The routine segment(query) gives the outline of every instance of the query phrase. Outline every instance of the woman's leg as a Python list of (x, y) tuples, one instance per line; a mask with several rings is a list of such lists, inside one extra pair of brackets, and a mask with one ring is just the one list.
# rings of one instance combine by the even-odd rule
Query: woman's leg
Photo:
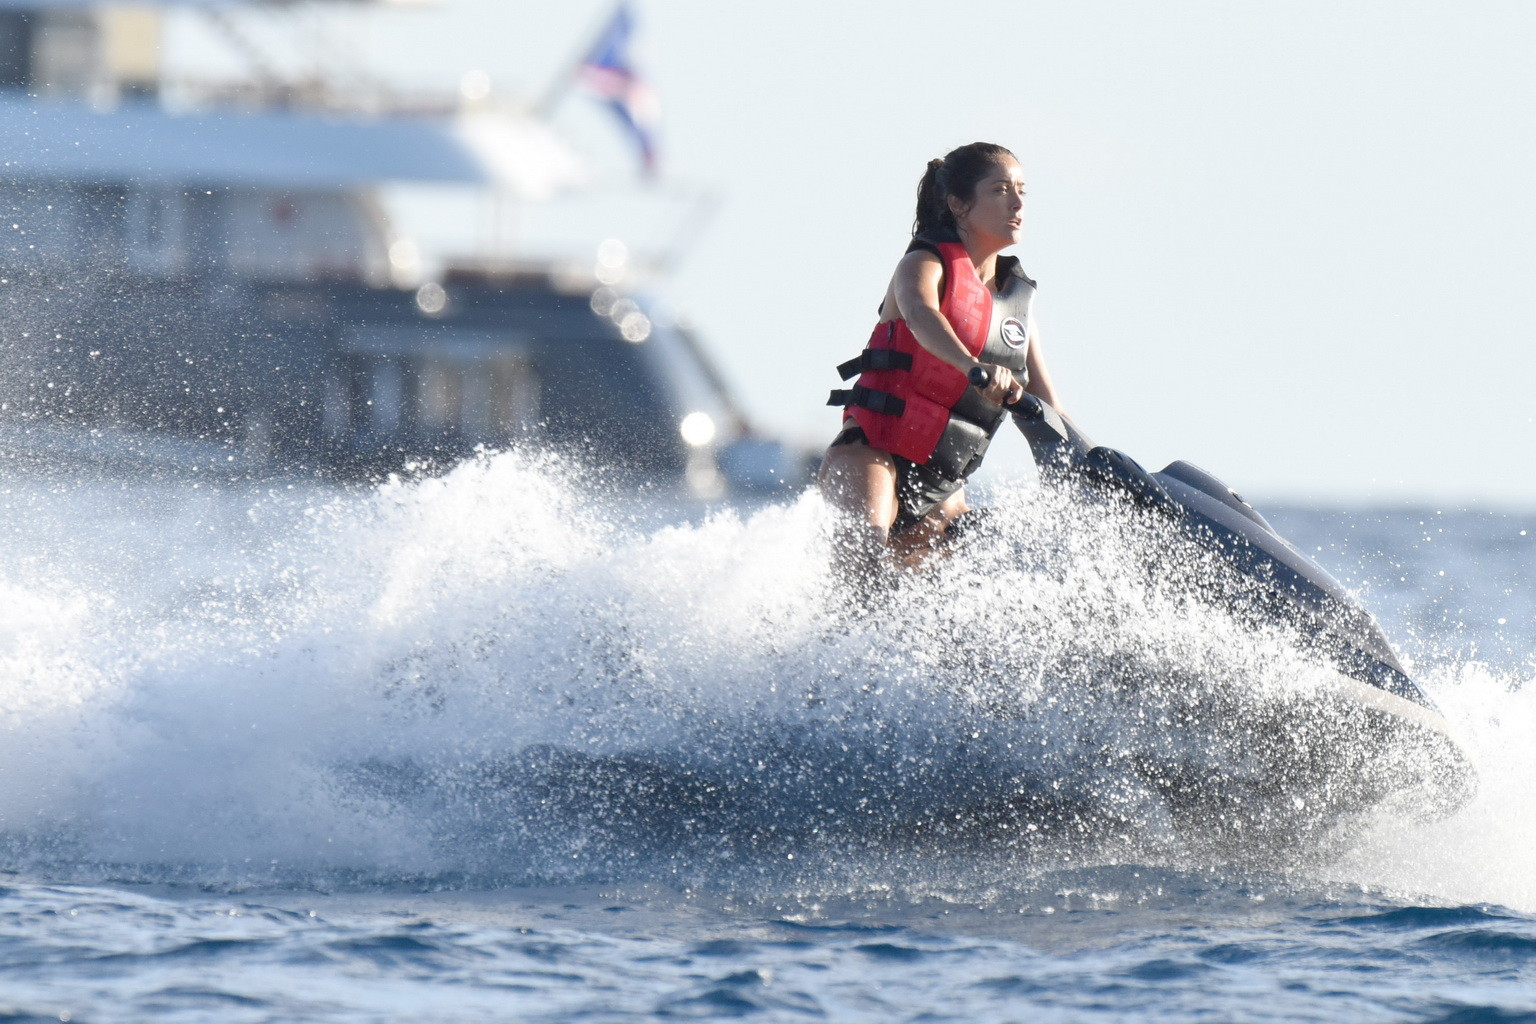
[(890, 546), (895, 557), (903, 564), (911, 568), (917, 568), (938, 549), (950, 524), (969, 510), (962, 487), (920, 521), (890, 539)]
[(886, 555), (890, 528), (897, 515), (896, 468), (890, 455), (859, 442), (834, 445), (826, 451), (818, 476), (819, 487), (825, 499), (839, 514), (834, 541), (834, 569), (848, 579), (867, 579)]

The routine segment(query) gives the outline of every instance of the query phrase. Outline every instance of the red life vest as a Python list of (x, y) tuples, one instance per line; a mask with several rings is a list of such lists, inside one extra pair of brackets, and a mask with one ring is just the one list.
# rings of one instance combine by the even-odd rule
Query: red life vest
[[(903, 318), (876, 325), (860, 363), (866, 367), (847, 396), (848, 415), (861, 426), (871, 446), (924, 465), (931, 456), (950, 419), (951, 410), (970, 386), (966, 374), (929, 353), (917, 340)], [(979, 356), (986, 343), (992, 316), (992, 296), (979, 278), (965, 247), (957, 242), (939, 242), (937, 247), (944, 271), (940, 311), (972, 357)]]

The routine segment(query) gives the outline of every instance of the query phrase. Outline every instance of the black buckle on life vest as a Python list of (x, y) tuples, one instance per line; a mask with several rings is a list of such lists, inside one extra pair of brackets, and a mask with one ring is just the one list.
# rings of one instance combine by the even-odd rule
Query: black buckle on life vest
[(903, 414), (906, 404), (905, 400), (895, 395), (856, 384), (852, 389), (835, 390), (830, 393), (827, 406), (857, 406), (877, 413), (899, 417)]
[(839, 364), (837, 368), (842, 380), (847, 380), (867, 370), (910, 370), (913, 363), (913, 354), (890, 349), (866, 349), (857, 357)]

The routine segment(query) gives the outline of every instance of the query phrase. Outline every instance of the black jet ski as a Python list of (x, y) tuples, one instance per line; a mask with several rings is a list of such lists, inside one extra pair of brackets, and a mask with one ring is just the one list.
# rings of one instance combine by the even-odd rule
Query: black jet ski
[[(1325, 791), (1334, 810), (1357, 809), (1393, 798), (1420, 817), (1443, 817), (1466, 803), (1476, 790), (1476, 775), (1439, 711), (1408, 674), (1377, 622), (1320, 566), (1279, 535), (1266, 519), (1226, 484), (1192, 464), (1178, 460), (1153, 473), (1120, 451), (1097, 445), (1049, 405), (1026, 393), (1008, 412), (1028, 442), (1043, 482), (1082, 489), (1092, 498), (1129, 506), (1153, 528), (1171, 533), (1215, 556), (1205, 560), (1224, 568), (1217, 582), (1205, 575), (1190, 586), (1259, 623), (1284, 626), (1301, 648), (1334, 672), (1326, 697), (1331, 724), (1304, 739), (1305, 757), (1297, 757), (1296, 728), (1256, 729), (1259, 747), (1271, 746), (1272, 782), (1309, 801)], [(1196, 796), (1210, 798), (1224, 780), (1195, 781)], [(1191, 780), (1185, 778), (1167, 787), (1189, 797)]]

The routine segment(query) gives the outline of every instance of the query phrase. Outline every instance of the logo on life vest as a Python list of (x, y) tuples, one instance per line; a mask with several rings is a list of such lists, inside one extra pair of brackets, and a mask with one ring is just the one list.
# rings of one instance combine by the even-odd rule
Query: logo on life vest
[(1000, 324), (1000, 335), (1005, 344), (1014, 349), (1022, 347), (1027, 342), (1027, 333), (1024, 324), (1016, 318), (1008, 317)]

